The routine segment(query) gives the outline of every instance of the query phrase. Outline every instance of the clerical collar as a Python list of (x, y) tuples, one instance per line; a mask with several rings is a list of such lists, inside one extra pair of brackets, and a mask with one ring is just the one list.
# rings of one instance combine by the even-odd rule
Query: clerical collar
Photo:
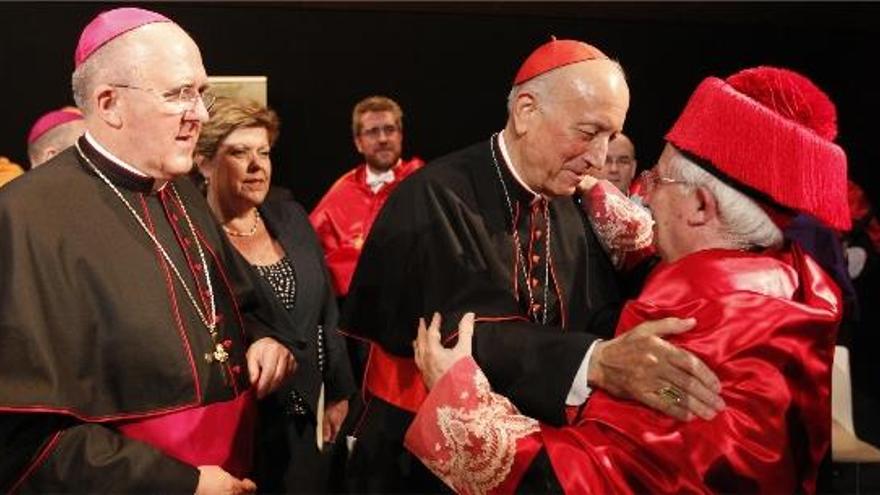
[(530, 204), (541, 199), (541, 195), (537, 193), (525, 183), (516, 171), (516, 167), (513, 166), (513, 160), (510, 159), (510, 155), (507, 151), (507, 145), (504, 141), (504, 130), (503, 129), (498, 134), (498, 149), (501, 150), (501, 158), (503, 158), (504, 163), (517, 183), (531, 195), (531, 199)]
[(504, 138), (504, 129), (498, 133), (498, 146), (504, 162), (508, 170), (516, 181), (530, 196), (529, 204), (532, 204), (541, 199), (541, 195), (532, 190), (522, 179), (513, 165), (512, 161), (508, 152)]
[(152, 191), (155, 180), (134, 167), (121, 160), (100, 144), (87, 130), (84, 135), (79, 138), (80, 149), (94, 164), (98, 169), (109, 177), (116, 184), (131, 190), (148, 193)]
[(398, 159), (398, 162), (390, 168), (382, 172), (374, 172), (368, 164), (366, 167), (366, 184), (375, 194), (386, 184), (394, 181), (395, 177), (394, 170), (401, 162), (401, 159)]

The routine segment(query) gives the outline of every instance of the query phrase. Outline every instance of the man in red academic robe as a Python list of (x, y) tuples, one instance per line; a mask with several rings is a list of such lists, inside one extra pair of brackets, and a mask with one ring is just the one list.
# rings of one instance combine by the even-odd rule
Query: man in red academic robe
[(381, 96), (371, 96), (359, 102), (354, 108), (352, 118), (352, 129), (356, 148), (364, 157), (365, 162), (346, 173), (333, 184), (310, 215), (310, 219), (319, 237), (338, 298), (346, 296), (362, 247), (375, 219), (388, 197), (401, 181), (420, 168), (425, 163), (416, 156), (407, 161), (401, 158), (403, 135), (403, 113), (399, 105), (389, 98)]
[[(552, 427), (520, 414), (507, 399), (496, 394), (470, 354), (473, 314), (462, 319), (457, 347), (445, 350), (440, 342), (438, 317), (427, 331), (421, 323), (415, 358), (431, 391), (406, 436), (406, 446), (453, 489), (464, 493), (509, 492), (519, 489), (563, 490), (570, 493), (814, 492), (818, 465), (830, 442), (830, 368), (841, 309), (840, 292), (828, 275), (795, 244), (784, 243), (780, 227), (796, 212), (809, 213), (833, 228), (846, 229), (850, 221), (846, 202), (846, 156), (832, 141), (836, 135), (835, 108), (828, 98), (806, 78), (789, 70), (761, 67), (737, 73), (726, 80), (707, 78), (697, 89), (667, 137), (667, 145), (656, 167), (646, 176), (648, 202), (656, 222), (654, 241), (663, 260), (650, 276), (640, 296), (626, 305), (616, 331), (623, 336), (640, 332), (631, 328), (643, 321), (667, 317), (692, 318), (696, 327), (668, 340), (696, 354), (719, 376), (725, 408), (711, 419), (676, 420), (633, 401), (621, 400), (598, 389), (568, 426)], [(690, 401), (675, 378), (655, 383), (654, 393), (673, 410)]]

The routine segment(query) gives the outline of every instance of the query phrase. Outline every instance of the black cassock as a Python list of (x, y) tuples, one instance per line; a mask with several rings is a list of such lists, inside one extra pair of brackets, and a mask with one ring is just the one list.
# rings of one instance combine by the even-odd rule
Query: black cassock
[[(420, 316), (429, 319), (435, 310), (443, 315), (443, 340), (452, 344), (458, 321), (465, 312), (474, 311), (477, 318), (473, 355), (487, 375), (495, 391), (510, 398), (524, 414), (558, 425), (565, 422), (565, 400), (587, 349), (597, 337), (612, 336), (620, 305), (614, 270), (574, 199), (567, 197), (550, 200), (545, 210), (544, 200), (529, 193), (512, 177), (494, 138), (436, 160), (403, 182), (388, 200), (367, 238), (343, 312), (342, 329), (352, 335), (375, 343), (365, 381), (367, 407), (354, 432), (358, 439), (348, 470), (350, 489), (378, 491), (420, 491), (440, 489), (419, 463), (403, 450), (402, 439), (419, 399), (411, 362), (412, 346)], [(518, 228), (520, 256), (511, 229), (513, 217)], [(550, 266), (546, 265), (546, 233), (550, 231)], [(544, 219), (544, 212), (549, 211), (549, 230)]]
[[(27, 492), (117, 492), (190, 493), (196, 488), (199, 471), (152, 446), (119, 433), (123, 424), (169, 414), (180, 414), (240, 399), (249, 389), (245, 352), (251, 340), (270, 335), (293, 349), (300, 366), (309, 367), (308, 339), (289, 330), (279, 334), (281, 315), (264, 303), (266, 296), (226, 242), (201, 195), (187, 177), (173, 182), (197, 233), (195, 239), (170, 185), (153, 193), (151, 179), (139, 178), (102, 156), (84, 139), (79, 140), (84, 152), (124, 196), (157, 236), (201, 307), (208, 308), (203, 269), (210, 272), (219, 322), (218, 331), (230, 357), (226, 363), (208, 362), (204, 357), (215, 345), (176, 276), (142, 228), (110, 188), (99, 179), (73, 147), (0, 191), (0, 402), (0, 491), (15, 488)], [(195, 245), (202, 246), (208, 267), (202, 266)]]

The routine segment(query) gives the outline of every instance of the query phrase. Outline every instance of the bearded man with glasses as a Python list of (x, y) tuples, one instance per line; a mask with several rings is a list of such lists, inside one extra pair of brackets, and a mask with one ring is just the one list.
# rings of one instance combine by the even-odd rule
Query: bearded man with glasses
[(0, 276), (0, 432), (0, 487), (5, 491), (60, 492), (249, 493), (257, 488), (246, 477), (250, 469), (255, 395), (260, 397), (277, 388), (307, 356), (305, 338), (276, 332), (282, 321), (225, 239), (200, 193), (186, 176), (193, 166), (193, 151), (212, 100), (198, 47), (181, 27), (159, 14), (134, 7), (104, 11), (85, 28), (77, 45), (72, 83), (75, 101), (83, 113), (86, 132), (74, 145), (0, 194), (0, 257), (5, 261)]
[(333, 184), (310, 215), (310, 219), (320, 238), (337, 296), (343, 299), (346, 295), (364, 242), (381, 207), (398, 184), (425, 164), (419, 157), (413, 157), (407, 160), (402, 159), (403, 135), (403, 112), (398, 103), (384, 96), (370, 96), (357, 103), (352, 111), (352, 130), (355, 147), (365, 161), (347, 172)]

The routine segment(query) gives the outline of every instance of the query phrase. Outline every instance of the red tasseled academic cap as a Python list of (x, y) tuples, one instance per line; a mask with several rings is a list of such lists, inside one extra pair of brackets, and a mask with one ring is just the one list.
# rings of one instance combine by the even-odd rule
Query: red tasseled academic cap
[(598, 49), (586, 43), (575, 40), (558, 40), (553, 36), (550, 41), (542, 45), (532, 52), (519, 69), (514, 80), (514, 87), (535, 77), (555, 69), (571, 64), (587, 60), (600, 59), (607, 59), (608, 57)]
[(27, 144), (30, 145), (46, 133), (58, 126), (76, 120), (82, 120), (83, 116), (79, 109), (72, 107), (65, 107), (58, 110), (51, 111), (39, 117), (30, 130), (27, 139)]
[[(837, 230), (849, 230), (850, 218), (847, 200), (847, 160), (845, 151), (833, 142), (837, 133), (836, 109), (828, 96), (806, 77), (790, 70), (771, 67), (758, 67), (741, 71), (724, 80), (713, 77), (706, 78), (695, 90), (682, 113), (666, 136), (666, 140), (677, 148), (705, 160), (730, 179), (758, 192), (779, 206), (809, 214)], [(781, 219), (771, 214), (772, 220), (781, 224)]]
[(78, 67), (99, 48), (113, 39), (127, 32), (147, 24), (161, 22), (172, 22), (171, 20), (160, 14), (144, 9), (127, 7), (114, 9), (102, 12), (86, 26), (81, 35), (75, 53), (75, 67)]

